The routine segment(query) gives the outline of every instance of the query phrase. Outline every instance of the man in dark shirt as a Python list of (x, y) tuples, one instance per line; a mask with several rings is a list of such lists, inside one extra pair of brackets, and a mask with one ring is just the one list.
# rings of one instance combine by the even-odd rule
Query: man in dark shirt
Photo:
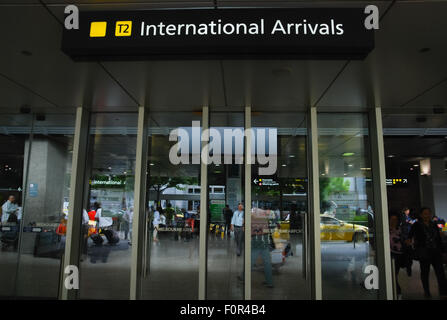
[(414, 239), (415, 252), (420, 264), (421, 274), (421, 280), (423, 285), (425, 297), (431, 297), (429, 286), (429, 280), (430, 264), (434, 268), (438, 284), (440, 295), (446, 295), (446, 281), (442, 261), (443, 246), (438, 226), (432, 221), (432, 216), (430, 208), (422, 208), (421, 210), (420, 219), (414, 223), (409, 233), (407, 244), (410, 244), (412, 239)]
[(226, 204), (223, 210), (223, 214), (225, 222), (225, 230), (227, 234), (230, 234), (230, 229), (231, 221), (233, 214), (232, 210), (230, 209), (228, 204)]

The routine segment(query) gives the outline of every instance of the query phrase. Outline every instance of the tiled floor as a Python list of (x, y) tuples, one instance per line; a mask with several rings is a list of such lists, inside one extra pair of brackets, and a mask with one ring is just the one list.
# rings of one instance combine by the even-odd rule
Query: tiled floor
[[(143, 299), (197, 299), (198, 285), (198, 264), (199, 244), (197, 236), (187, 242), (182, 239), (175, 240), (172, 234), (162, 234), (158, 243), (151, 243), (148, 276), (142, 280)], [(362, 272), (364, 266), (373, 261), (368, 259), (370, 253), (368, 244), (357, 244), (355, 248), (352, 243), (334, 242), (322, 242), (322, 263), (323, 295), (324, 299), (377, 299), (377, 291), (365, 289), (361, 284), (365, 276)], [(104, 245), (96, 249), (90, 241), (89, 255), (81, 264), (81, 297), (87, 299), (127, 299), (129, 295), (131, 248), (123, 239), (117, 246)], [(0, 251), (0, 296), (13, 296), (15, 283), (17, 280), (16, 295), (24, 296), (56, 297), (61, 260), (52, 258), (38, 258), (30, 254), (21, 254), (20, 259), (20, 270), (16, 278), (17, 253), (10, 251)], [(238, 279), (238, 275), (242, 275), (243, 265), (243, 255), (239, 257), (235, 255), (235, 242), (233, 238), (211, 236), (208, 243), (208, 276), (207, 291), (208, 299), (243, 299), (243, 282)], [(288, 257), (283, 265), (273, 271), (274, 288), (265, 287), (262, 283), (264, 277), (262, 262), (252, 272), (252, 299), (309, 299), (309, 276), (304, 279), (302, 259), (302, 247), (299, 235), (290, 240), (293, 255)], [(419, 264), (416, 260), (413, 264), (413, 276), (409, 278), (403, 269), (398, 276), (401, 285), (404, 299), (424, 299), (419, 272)], [(439, 299), (436, 280), (432, 269), (430, 277), (433, 299)]]

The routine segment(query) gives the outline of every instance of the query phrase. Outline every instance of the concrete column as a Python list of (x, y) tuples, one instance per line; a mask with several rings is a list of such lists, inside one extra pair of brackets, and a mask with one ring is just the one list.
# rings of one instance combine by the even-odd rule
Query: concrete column
[[(320, 201), (319, 178), (319, 165), (318, 142), (318, 134), (317, 111), (313, 106), (308, 113), (308, 149), (307, 147), (309, 170), (309, 207), (306, 220), (307, 225), (306, 227), (310, 234), (305, 234), (305, 241), (306, 259), (311, 260), (305, 263), (306, 269), (304, 274), (310, 274), (311, 278), (311, 300), (322, 300), (322, 278), (320, 232)], [(311, 270), (306, 270), (308, 266)]]
[[(90, 113), (85, 108), (77, 107), (76, 114), (75, 133), (73, 141), (73, 154), (71, 175), (69, 201), (69, 214), (67, 226), (66, 243), (64, 258), (63, 272), (67, 266), (75, 266), (79, 267), (79, 261), (81, 238), (81, 229), (85, 182), (85, 173), (87, 152), (87, 148)], [(67, 300), (76, 299), (80, 290), (68, 290), (63, 284), (65, 278), (61, 278), (61, 300)]]
[[(29, 191), (25, 200), (27, 209), (24, 218), (25, 225), (31, 222), (41, 222), (45, 223), (54, 222), (59, 222), (59, 218), (63, 216), (62, 210), (63, 206), (64, 185), (68, 155), (67, 148), (67, 144), (47, 138), (38, 138), (34, 137), (31, 152), (29, 159), (28, 189)], [(29, 153), (29, 143), (25, 143), (25, 155)], [(25, 161), (24, 167), (27, 168), (27, 156), (25, 156)]]
[(391, 262), (388, 217), (388, 209), (386, 183), (385, 166), (385, 158), (383, 138), (382, 115), (380, 107), (374, 107), (369, 114), (369, 127), (371, 143), (371, 157), (373, 180), (373, 193), (374, 207), (375, 229), (375, 238), (377, 266), (379, 270), (379, 295), (380, 299), (393, 300), (393, 283)]
[[(200, 223), (199, 252), (199, 277), (198, 296), (199, 300), (205, 300), (207, 295), (207, 255), (208, 213), (208, 188), (207, 171), (208, 169), (207, 164), (201, 157), (200, 166), (201, 170), (200, 183), (201, 187), (200, 200)], [(207, 158), (208, 152), (208, 148), (207, 144), (209, 140), (209, 107), (205, 106), (202, 109), (202, 125), (203, 139), (201, 143), (201, 151)]]
[(130, 300), (136, 300), (140, 298), (142, 294), (143, 259), (144, 255), (143, 249), (144, 247), (143, 242), (145, 238), (146, 208), (146, 193), (147, 171), (148, 130), (148, 111), (144, 106), (140, 106), (138, 116), (138, 127), (136, 153), (134, 196), (134, 211), (132, 233), (132, 244), (130, 286)]

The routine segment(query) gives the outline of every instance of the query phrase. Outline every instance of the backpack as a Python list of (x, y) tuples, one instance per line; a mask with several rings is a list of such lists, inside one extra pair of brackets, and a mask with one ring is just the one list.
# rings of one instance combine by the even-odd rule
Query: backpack
[(15, 213), (11, 213), (8, 218), (7, 221), (7, 223), (17, 223), (18, 221), (17, 215)]
[(102, 245), (102, 244), (104, 241), (102, 237), (98, 234), (93, 234), (92, 236), (91, 234), (91, 239), (92, 239), (95, 245)]

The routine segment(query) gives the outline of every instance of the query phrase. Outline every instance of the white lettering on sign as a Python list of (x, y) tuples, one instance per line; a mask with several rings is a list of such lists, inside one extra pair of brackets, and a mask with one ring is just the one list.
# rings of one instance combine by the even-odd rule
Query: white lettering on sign
[[(199, 35), (203, 36), (214, 35), (261, 35), (265, 34), (265, 22), (263, 18), (256, 22), (246, 23), (225, 23), (219, 18), (217, 21), (211, 21), (208, 23), (203, 23), (197, 24), (193, 23), (167, 24), (160, 22), (157, 24), (148, 24), (144, 21), (141, 22), (140, 33), (141, 36), (170, 36)], [(327, 23), (309, 23), (305, 18), (301, 22), (291, 23), (285, 23), (278, 19), (275, 22), (269, 34), (300, 35), (334, 35), (338, 36), (344, 34), (343, 24), (337, 23), (332, 19)]]

